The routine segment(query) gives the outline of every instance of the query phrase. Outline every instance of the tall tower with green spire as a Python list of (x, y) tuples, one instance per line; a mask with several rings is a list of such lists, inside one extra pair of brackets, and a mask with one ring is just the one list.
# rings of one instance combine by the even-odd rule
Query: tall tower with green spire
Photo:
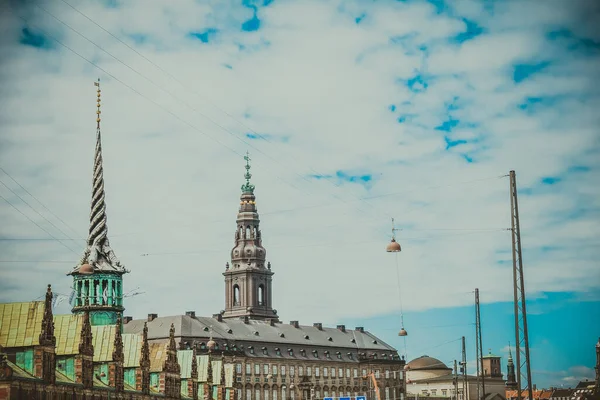
[(244, 158), (246, 162), (245, 182), (241, 187), (240, 204), (236, 222), (237, 226), (235, 234), (234, 246), (231, 252), (231, 265), (227, 262), (225, 273), (225, 309), (223, 313), (223, 318), (245, 318), (265, 320), (270, 319), (278, 320), (277, 311), (272, 308), (272, 273), (270, 263), (266, 263), (266, 251), (262, 244), (262, 236), (259, 226), (259, 218), (256, 205), (256, 198), (254, 192), (255, 186), (250, 183), (251, 174), (250, 158), (247, 153)]
[(97, 88), (97, 123), (92, 196), (89, 233), (85, 250), (83, 256), (77, 266), (69, 273), (73, 278), (73, 286), (75, 294), (72, 312), (76, 314), (81, 314), (89, 311), (91, 325), (114, 325), (117, 321), (118, 314), (123, 312), (123, 295), (122, 276), (128, 272), (115, 255), (109, 244), (106, 211), (102, 159), (100, 119), (101, 92), (99, 80), (94, 84)]
[(512, 389), (516, 389), (518, 385), (517, 381), (516, 380), (515, 367), (510, 346), (510, 342), (509, 345), (509, 354), (507, 362), (507, 376), (506, 387)]

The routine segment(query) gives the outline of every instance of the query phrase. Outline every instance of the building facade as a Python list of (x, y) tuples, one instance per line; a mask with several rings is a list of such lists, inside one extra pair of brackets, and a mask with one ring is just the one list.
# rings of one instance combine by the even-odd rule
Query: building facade
[(254, 186), (250, 182), (250, 159), (246, 156), (246, 181), (242, 188), (230, 264), (228, 262), (223, 273), (225, 282), (225, 310), (210, 317), (197, 316), (194, 310), (182, 315), (162, 317), (149, 313), (147, 320), (136, 320), (126, 317), (125, 332), (138, 333), (147, 323), (150, 341), (159, 342), (166, 340), (167, 335), (166, 326), (174, 323), (176, 339), (182, 349), (194, 348), (201, 354), (208, 352), (210, 342), (216, 351), (223, 353), (227, 361), (235, 364), (237, 397), (241, 400), (302, 400), (365, 395), (374, 399), (375, 393), (369, 374), (374, 374), (382, 400), (399, 400), (405, 397), (404, 361), (395, 349), (361, 327), (347, 329), (343, 324), (331, 329), (318, 322), (302, 326), (299, 321), (281, 322), (273, 304), (273, 271), (263, 244)]
[(128, 271), (119, 261), (109, 243), (105, 199), (100, 124), (100, 88), (97, 82), (97, 129), (89, 232), (82, 258), (68, 274), (73, 280), (72, 315), (52, 315), (52, 294), (49, 288), (45, 302), (0, 304), (0, 398), (95, 399), (203, 398), (207, 400), (302, 400), (365, 395), (374, 400), (377, 389), (382, 400), (405, 400), (404, 360), (395, 349), (361, 327), (347, 329), (343, 324), (330, 329), (319, 323), (303, 326), (297, 321), (282, 324), (273, 305), (273, 273), (263, 245), (254, 187), (250, 182), (250, 158), (246, 156), (245, 182), (242, 188), (230, 264), (223, 271), (225, 286), (225, 309), (219, 313), (204, 318), (191, 311), (185, 314), (165, 317), (149, 314), (147, 319), (140, 320), (124, 317), (123, 280)]

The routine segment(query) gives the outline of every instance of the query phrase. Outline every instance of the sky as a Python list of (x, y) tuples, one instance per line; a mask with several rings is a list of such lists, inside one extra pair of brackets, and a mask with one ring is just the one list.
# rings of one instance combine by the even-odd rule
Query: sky
[[(126, 298), (126, 314), (141, 319), (147, 314), (172, 315), (191, 310), (209, 316), (224, 308), (223, 272), (232, 246), (246, 151), (250, 154), (263, 240), (274, 275), (274, 306), (283, 321), (364, 326), (411, 359), (426, 354), (450, 364), (460, 357), (460, 338), (465, 335), (472, 372), (474, 363), (474, 289), (480, 290), (484, 353), (501, 354), (504, 373), (509, 342), (515, 345), (508, 171), (516, 170), (533, 377), (538, 387), (573, 386), (578, 380), (594, 377), (594, 347), (600, 335), (600, 203), (599, 66), (600, 56), (599, 3), (592, 1), (440, 1), (319, 1), (301, 0), (148, 2), (140, 0), (106, 0), (1, 1), (0, 5), (0, 302), (38, 300), (50, 282), (57, 293), (70, 294), (70, 272), (82, 255), (88, 226), (95, 133), (95, 80), (101, 80), (104, 175), (111, 248), (131, 272), (124, 277), (125, 290), (143, 293)], [(393, 217), (402, 253), (385, 253), (392, 232)], [(402, 316), (409, 335), (405, 340), (397, 336)], [(57, 312), (71, 312), (64, 301)]]

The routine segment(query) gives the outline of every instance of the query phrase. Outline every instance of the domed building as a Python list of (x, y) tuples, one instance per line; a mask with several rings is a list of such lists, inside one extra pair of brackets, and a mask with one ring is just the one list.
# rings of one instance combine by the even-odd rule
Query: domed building
[(411, 361), (405, 366), (407, 380), (418, 380), (431, 378), (435, 378), (448, 375), (452, 373), (452, 369), (446, 366), (446, 364), (435, 358), (424, 355)]
[[(406, 390), (408, 399), (415, 399), (419, 397), (444, 398), (463, 400), (478, 400), (478, 378), (474, 375), (466, 375), (466, 385), (464, 385), (463, 375), (458, 372), (458, 387), (454, 387), (454, 370), (437, 358), (424, 355), (408, 362), (405, 367), (406, 375)], [(488, 364), (500, 365), (500, 357), (489, 354), (484, 356), (485, 400), (504, 400), (505, 382), (501, 374), (489, 368)], [(458, 395), (454, 392), (458, 389)]]

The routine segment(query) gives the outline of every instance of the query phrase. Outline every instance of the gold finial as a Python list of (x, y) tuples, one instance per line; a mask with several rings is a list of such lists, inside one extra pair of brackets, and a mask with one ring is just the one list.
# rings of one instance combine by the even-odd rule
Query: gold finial
[(101, 110), (100, 112), (101, 102), (101, 96), (100, 83), (100, 79), (98, 78), (97, 82), (94, 82), (94, 85), (98, 88), (97, 91), (97, 127), (98, 131), (100, 128), (100, 124), (101, 118), (100, 119)]

